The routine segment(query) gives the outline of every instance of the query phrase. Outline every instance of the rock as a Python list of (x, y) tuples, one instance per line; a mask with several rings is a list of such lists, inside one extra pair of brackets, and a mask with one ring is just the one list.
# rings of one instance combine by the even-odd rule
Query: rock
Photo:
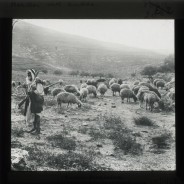
[(65, 117), (68, 117), (66, 114)]
[(12, 148), (11, 151), (11, 160), (12, 168), (20, 170), (25, 170), (27, 167), (27, 163), (26, 165), (27, 159), (27, 158), (29, 155), (27, 151), (25, 150), (24, 150), (17, 148)]
[(107, 105), (107, 103), (104, 103), (104, 105)]
[(115, 108), (116, 108), (116, 105), (113, 105), (110, 107)]
[(86, 123), (81, 124), (84, 126), (85, 126), (89, 125)]

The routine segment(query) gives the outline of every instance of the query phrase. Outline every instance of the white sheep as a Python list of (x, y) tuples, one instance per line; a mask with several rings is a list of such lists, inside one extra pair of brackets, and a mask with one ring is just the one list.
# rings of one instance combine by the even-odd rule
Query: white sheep
[(110, 87), (113, 83), (117, 83), (117, 79), (113, 78), (109, 81), (109, 85)]
[(88, 86), (86, 83), (82, 83), (80, 87), (80, 89), (85, 88)]
[(113, 97), (116, 93), (117, 92), (119, 92), (120, 95), (120, 85), (116, 83), (113, 83), (110, 87), (113, 93)]
[(51, 93), (53, 96), (53, 97), (57, 96), (60, 92), (65, 92), (65, 90), (60, 88), (54, 88), (51, 92)]
[(160, 99), (158, 96), (157, 94), (156, 96), (156, 93), (149, 91), (151, 92), (146, 92), (144, 95), (144, 100), (146, 103), (146, 109), (147, 111), (147, 106), (150, 106), (148, 107), (150, 111), (152, 111), (154, 106), (154, 103), (157, 102), (158, 102), (159, 105)]
[(129, 89), (130, 89), (130, 86), (127, 84), (121, 84), (120, 87), (120, 89), (126, 89), (124, 88)]
[(80, 92), (77, 87), (76, 85), (66, 85), (65, 87), (64, 85), (64, 90), (67, 92), (75, 94), (78, 96), (80, 96)]
[(92, 85), (88, 85), (86, 88), (88, 89), (88, 94), (93, 94), (95, 98), (97, 95), (97, 91), (96, 87)]
[(80, 93), (80, 100), (84, 99), (86, 102), (86, 100), (88, 93), (88, 89), (86, 88), (81, 88)]
[(98, 87), (98, 91), (100, 92), (101, 96), (105, 96), (104, 95), (108, 89), (106, 85), (103, 83), (101, 83)]
[(130, 98), (133, 98), (135, 103), (137, 100), (137, 98), (133, 92), (134, 91), (129, 90), (131, 89), (123, 88), (125, 89), (121, 89), (120, 94), (122, 101), (123, 104), (124, 102), (124, 98), (127, 98), (127, 102), (130, 102)]
[(69, 105), (73, 104), (77, 104), (79, 108), (80, 107), (82, 106), (82, 102), (78, 99), (77, 98), (74, 94), (67, 92), (62, 92), (58, 94), (57, 97), (57, 101), (58, 107), (62, 108), (61, 107), (62, 103), (68, 103), (67, 107), (67, 109)]

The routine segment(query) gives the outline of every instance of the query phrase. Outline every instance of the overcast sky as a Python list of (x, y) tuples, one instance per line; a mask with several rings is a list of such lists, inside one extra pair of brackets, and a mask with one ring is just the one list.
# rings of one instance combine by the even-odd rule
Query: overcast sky
[(30, 19), (28, 20), (24, 19), (24, 21), (40, 26), (66, 33), (83, 36), (99, 40), (110, 42), (120, 43), (125, 45), (130, 46), (149, 49), (155, 51), (166, 54), (174, 54), (174, 20), (144, 20), (112, 19), (52, 19)]

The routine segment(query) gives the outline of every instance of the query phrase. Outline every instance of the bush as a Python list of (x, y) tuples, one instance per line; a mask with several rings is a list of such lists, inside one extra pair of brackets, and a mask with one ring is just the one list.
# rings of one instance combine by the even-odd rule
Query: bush
[(63, 73), (63, 71), (61, 70), (55, 70), (54, 73), (56, 75), (62, 75)]
[(141, 75), (146, 75), (151, 76), (157, 73), (157, 67), (153, 66), (146, 66), (146, 68), (145, 66), (141, 72)]
[(107, 76), (106, 77), (110, 78), (114, 78), (114, 75), (110, 73), (105, 75)]
[(134, 123), (137, 125), (150, 126), (154, 126), (154, 122), (150, 119), (145, 116), (140, 117), (134, 118)]
[(135, 77), (136, 75), (136, 73), (131, 73), (131, 77)]
[(75, 150), (76, 146), (76, 144), (74, 140), (70, 138), (66, 137), (65, 138), (62, 134), (61, 136), (62, 132), (61, 134), (50, 136), (46, 138), (52, 143), (52, 146), (57, 147), (68, 150)]
[(162, 97), (162, 98), (159, 104), (160, 107), (163, 111), (168, 112), (175, 111), (175, 107), (174, 103), (169, 97), (166, 96)]
[(86, 76), (90, 76), (90, 73), (82, 71), (80, 74), (80, 76), (84, 77), (84, 76), (88, 77)]
[(127, 153), (134, 155), (138, 155), (142, 153), (143, 149), (142, 150), (142, 145), (136, 142), (135, 138), (132, 134), (132, 131), (125, 126), (120, 117), (113, 115), (109, 115), (111, 116), (105, 116), (105, 120), (104, 127), (110, 131), (107, 135), (114, 143), (118, 148), (124, 151), (124, 154), (129, 154)]
[(79, 75), (79, 71), (73, 71), (69, 72), (69, 75), (75, 76)]

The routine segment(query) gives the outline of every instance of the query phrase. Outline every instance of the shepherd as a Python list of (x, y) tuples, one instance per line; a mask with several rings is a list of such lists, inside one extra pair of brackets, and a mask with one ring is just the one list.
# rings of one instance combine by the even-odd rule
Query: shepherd
[[(26, 132), (30, 133), (34, 131), (37, 131), (34, 133), (39, 134), (40, 134), (40, 116), (39, 114), (43, 111), (44, 95), (43, 81), (38, 78), (37, 76), (38, 72), (37, 74), (34, 69), (30, 69), (26, 71), (27, 75), (26, 79), (27, 89), (27, 96), (25, 102), (25, 108), (24, 115), (26, 118), (26, 124), (33, 123), (33, 128)], [(20, 104), (19, 105), (20, 107)]]

